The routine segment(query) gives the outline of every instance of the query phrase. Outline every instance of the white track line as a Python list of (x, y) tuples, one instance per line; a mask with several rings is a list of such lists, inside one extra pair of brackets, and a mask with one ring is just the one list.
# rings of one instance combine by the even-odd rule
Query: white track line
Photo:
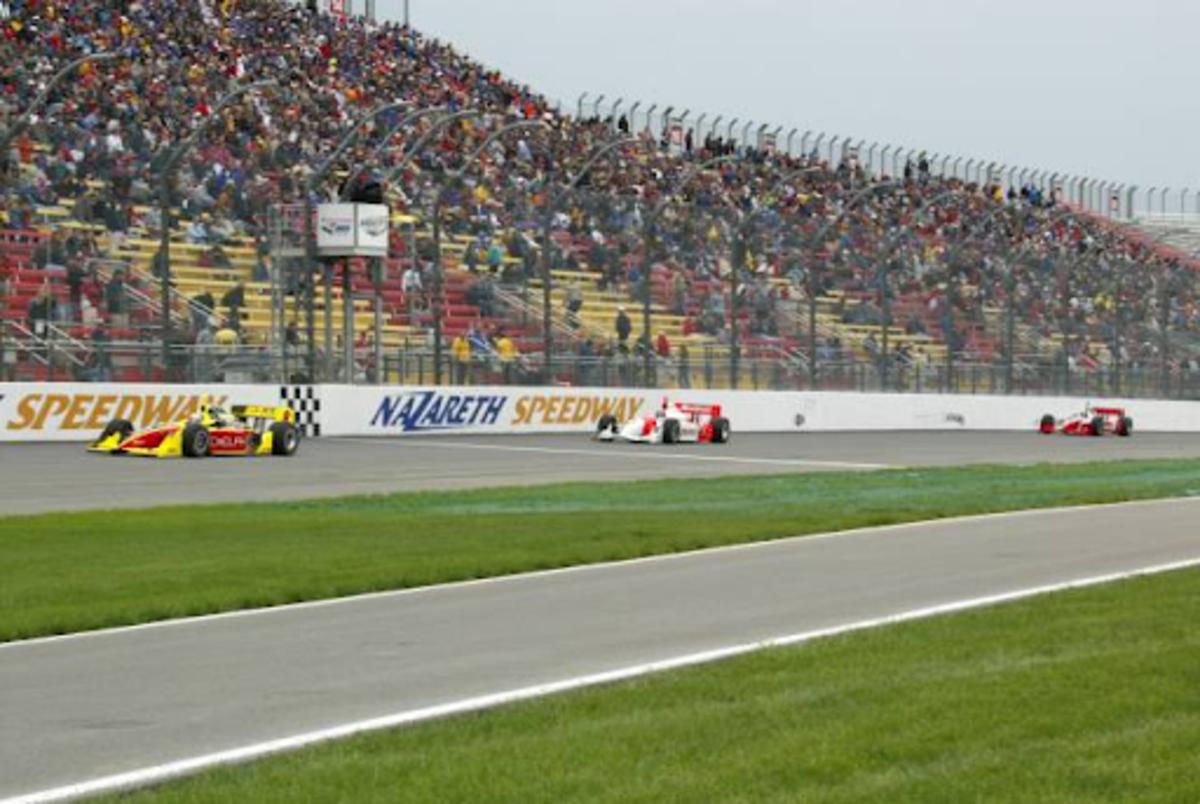
[(573, 690), (627, 680), (651, 674), (722, 660), (765, 649), (796, 645), (823, 638), (1020, 600), (1030, 597), (1200, 566), (1200, 557), (1016, 590), (982, 597), (963, 599), (815, 630), (784, 635), (556, 681), (469, 698), (358, 721), (89, 780), (6, 799), (1, 804), (35, 804), (111, 792), (159, 783), (218, 766), (244, 762), (352, 736), (500, 706)]
[(712, 455), (699, 455), (657, 451), (649, 444), (635, 449), (623, 449), (601, 444), (594, 449), (559, 448), (452, 442), (439, 443), (436, 439), (380, 439), (356, 438), (352, 440), (366, 442), (378, 446), (429, 447), (449, 449), (466, 449), (532, 453), (614, 457), (640, 459), (770, 465), (823, 467), (870, 470), (903, 468), (886, 464), (833, 461), (813, 459), (758, 458)]
[(484, 585), (517, 583), (532, 579), (654, 563), (685, 560), (699, 556), (753, 550), (855, 536), (883, 534), (924, 527), (949, 527), (981, 521), (1064, 514), (1118, 508), (1200, 503), (1200, 496), (1147, 499), (1112, 503), (1027, 509), (922, 520), (842, 530), (762, 541), (756, 541), (626, 559), (566, 566), (558, 568), (407, 588), (372, 592), (279, 605), (229, 611), (18, 640), (0, 642), (0, 652), (73, 640), (90, 639), (155, 629), (205, 624), (217, 621), (291, 613), (308, 609), (351, 604), (365, 601), (444, 592)]

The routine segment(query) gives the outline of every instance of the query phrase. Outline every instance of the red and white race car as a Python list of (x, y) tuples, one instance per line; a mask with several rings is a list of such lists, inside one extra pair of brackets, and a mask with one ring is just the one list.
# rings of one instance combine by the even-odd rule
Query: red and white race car
[(1060, 433), (1066, 435), (1089, 436), (1114, 435), (1125, 437), (1132, 435), (1133, 421), (1124, 408), (1110, 407), (1094, 407), (1089, 405), (1082, 411), (1060, 420), (1049, 414), (1044, 415), (1040, 421), (1039, 430), (1042, 434)]
[(682, 443), (727, 443), (731, 433), (729, 420), (722, 415), (722, 406), (680, 403), (671, 404), (664, 398), (661, 406), (651, 415), (632, 419), (622, 424), (612, 414), (606, 414), (598, 420), (594, 439), (602, 441), (624, 441), (634, 443), (665, 444)]

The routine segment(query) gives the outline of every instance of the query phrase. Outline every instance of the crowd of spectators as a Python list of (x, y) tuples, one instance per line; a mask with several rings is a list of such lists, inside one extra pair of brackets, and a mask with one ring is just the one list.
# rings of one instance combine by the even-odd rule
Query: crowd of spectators
[[(620, 291), (635, 306), (646, 294), (685, 321), (683, 328), (728, 343), (734, 306), (743, 337), (804, 349), (807, 297), (836, 298), (846, 323), (892, 323), (908, 332), (934, 335), (965, 358), (989, 359), (1004, 348), (989, 310), (1012, 308), (1022, 328), (1021, 351), (1033, 352), (1055, 343), (1062, 359), (1083, 368), (1104, 359), (1092, 346), (1102, 342), (1128, 364), (1153, 361), (1162, 348), (1162, 326), (1189, 336), (1199, 325), (1191, 267), (1185, 260), (1060, 204), (1052, 188), (979, 185), (934, 175), (925, 156), (911, 157), (893, 184), (854, 154), (794, 156), (689, 130), (674, 144), (659, 127), (633, 131), (627, 118), (574, 120), (529, 88), (484, 67), (448, 45), (394, 23), (340, 20), (279, 0), (76, 0), (8, 0), (0, 24), (0, 106), (8, 128), (59, 67), (79, 55), (97, 51), (117, 53), (117, 61), (85, 65), (13, 139), (4, 158), (2, 208), (11, 228), (29, 227), (38, 205), (68, 205), (75, 220), (103, 227), (117, 241), (131, 229), (153, 236), (162, 224), (154, 208), (159, 170), (167, 150), (203, 127), (196, 145), (182, 162), (173, 193), (187, 241), (213, 247), (204, 258), (216, 268), (226, 259), (220, 247), (236, 237), (264, 238), (268, 205), (302, 201), (312, 170), (332, 151), (348, 123), (382, 102), (481, 112), (436, 132), (387, 189), (393, 207), (422, 216), (443, 192), (446, 234), (470, 236), (462, 266), (480, 275), (468, 292), (485, 320), (498, 316), (497, 289), (532, 278), (540, 268), (543, 226), (552, 230), (551, 267), (591, 272), (596, 288)], [(621, 310), (606, 338), (582, 331), (582, 289), (571, 286), (561, 315), (581, 355), (648, 350), (675, 358), (680, 347), (649, 332), (632, 344), (630, 316)], [(412, 318), (430, 309), (432, 257), (423, 246), (402, 274), (406, 313)], [(407, 110), (398, 110), (369, 123), (340, 168), (368, 164), (381, 138)], [(401, 130), (373, 167), (383, 173), (399, 165), (405, 147), (430, 133), (437, 117), (429, 114)], [(69, 240), (54, 237), (46, 262), (64, 265), (81, 307), (87, 282)], [(491, 133), (517, 120), (543, 123), (498, 141), (470, 167), (463, 160)], [(838, 332), (821, 329), (818, 355), (831, 362), (855, 356)], [(237, 83), (270, 78), (279, 83), (218, 110), (217, 102)], [(622, 134), (638, 137), (581, 176), (576, 173), (595, 150)], [(229, 318), (192, 320), (195, 336), (236, 325), (239, 299), (225, 299)], [(114, 275), (102, 295), (107, 314), (118, 315), (124, 299)], [(333, 174), (315, 189), (315, 200), (332, 198), (345, 177)], [(889, 359), (920, 360), (906, 344)], [(852, 201), (873, 184), (879, 189), (853, 208)], [(879, 346), (868, 341), (854, 347), (876, 357)], [(462, 180), (448, 184), (446, 174), (465, 168)]]

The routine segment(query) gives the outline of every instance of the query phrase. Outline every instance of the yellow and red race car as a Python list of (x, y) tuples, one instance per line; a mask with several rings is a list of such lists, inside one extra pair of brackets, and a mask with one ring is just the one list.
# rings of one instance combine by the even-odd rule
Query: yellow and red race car
[(263, 455), (292, 456), (300, 445), (295, 412), (287, 406), (234, 405), (227, 411), (222, 407), (202, 402), (197, 413), (177, 422), (137, 431), (129, 421), (121, 419), (112, 420), (94, 443), (87, 449), (92, 452), (157, 457), (256, 456)]

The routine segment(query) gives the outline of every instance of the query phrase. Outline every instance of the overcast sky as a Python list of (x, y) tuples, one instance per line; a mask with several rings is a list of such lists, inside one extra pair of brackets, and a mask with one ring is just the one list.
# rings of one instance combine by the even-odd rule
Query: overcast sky
[[(413, 26), (450, 41), (487, 64), (574, 108), (580, 92), (654, 102), (732, 118), (815, 130), (957, 154), (1149, 186), (1200, 187), (1196, 36), (1200, 28), (1200, 2), (1177, 0), (721, 0), (410, 0)], [(379, 16), (399, 20), (404, 0), (376, 0)]]

